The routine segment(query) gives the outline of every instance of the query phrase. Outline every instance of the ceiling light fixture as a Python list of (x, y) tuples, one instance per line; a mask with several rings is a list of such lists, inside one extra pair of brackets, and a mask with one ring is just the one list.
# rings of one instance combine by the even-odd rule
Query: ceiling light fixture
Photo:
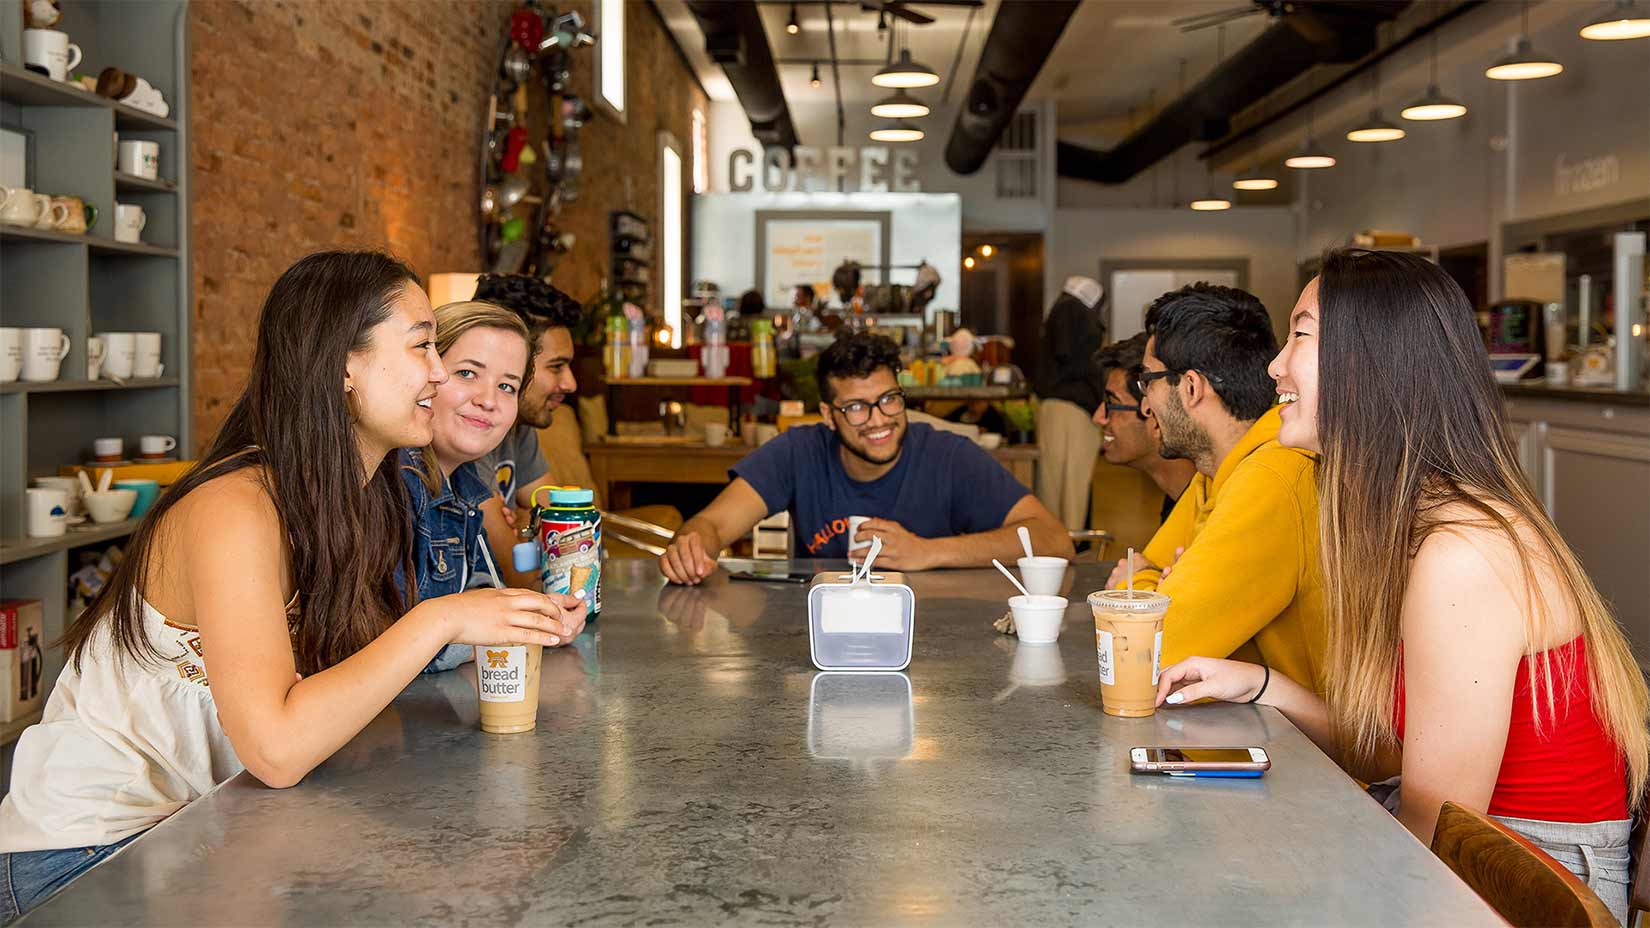
[(1492, 79), (1507, 81), (1539, 79), (1556, 75), (1563, 71), (1563, 65), (1551, 56), (1536, 52), (1529, 37), (1527, 17), (1528, 7), (1527, 0), (1521, 6), (1521, 30), (1514, 51), (1500, 59), (1485, 70), (1485, 76)]
[(1430, 74), (1428, 86), (1424, 94), (1401, 111), (1400, 116), (1406, 120), (1419, 121), (1438, 121), (1458, 118), (1466, 114), (1468, 108), (1457, 100), (1442, 94), (1438, 81), (1437, 29), (1431, 35)]
[(822, 84), (819, 68), (819, 64), (816, 60), (812, 66), (810, 81), (810, 86), (817, 90)]
[(931, 69), (913, 61), (909, 48), (903, 48), (900, 53), (898, 60), (878, 71), (871, 79), (875, 86), (893, 89), (909, 89), (933, 86), (940, 82), (940, 76)]
[(1233, 179), (1233, 189), (1251, 191), (1262, 191), (1276, 189), (1279, 185), (1279, 181), (1267, 173), (1255, 168), (1239, 174)]
[(1638, 0), (1615, 0), (1591, 16), (1579, 32), (1581, 37), (1592, 40), (1610, 41), (1650, 37), (1650, 11)]
[(1195, 199), (1190, 202), (1190, 208), (1195, 211), (1220, 211), (1230, 209), (1233, 204), (1227, 199), (1212, 193), (1207, 197)]
[(885, 142), (910, 142), (922, 140), (925, 135), (922, 129), (904, 120), (889, 120), (872, 129), (869, 134), (869, 138), (874, 141)]
[(1378, 64), (1372, 69), (1371, 98), (1372, 108), (1366, 121), (1348, 132), (1345, 137), (1352, 142), (1383, 142), (1399, 140), (1406, 136), (1405, 130), (1385, 119), (1380, 108), (1380, 70)]
[(967, 269), (973, 269), (977, 263), (972, 256), (968, 256), (963, 259), (963, 266)]
[(1296, 153), (1285, 160), (1285, 166), (1295, 169), (1322, 169), (1335, 166), (1337, 160), (1316, 142), (1313, 129), (1315, 116), (1315, 107), (1309, 107), (1307, 132), (1301, 147)]
[(870, 111), (874, 116), (892, 119), (902, 119), (923, 117), (931, 112), (930, 107), (901, 88), (893, 94), (874, 104)]
[(982, 244), (979, 248), (979, 253), (984, 257), (989, 258), (993, 255), (995, 250), (991, 244)]
[(790, 16), (785, 26), (785, 30), (787, 34), (794, 36), (799, 34), (801, 30), (797, 14), (797, 6), (793, 2), (790, 7)]

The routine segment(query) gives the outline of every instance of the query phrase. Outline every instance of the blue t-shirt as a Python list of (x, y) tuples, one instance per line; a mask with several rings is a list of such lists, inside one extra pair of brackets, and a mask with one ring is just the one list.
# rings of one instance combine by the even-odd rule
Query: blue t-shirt
[(837, 434), (824, 425), (794, 426), (751, 453), (730, 470), (730, 476), (742, 477), (761, 495), (769, 514), (790, 511), (797, 557), (839, 559), (847, 557), (849, 517), (862, 516), (892, 520), (922, 538), (947, 537), (1000, 529), (1009, 511), (1030, 492), (1011, 473), (969, 439), (912, 422), (907, 427), (899, 460), (889, 472), (869, 483), (851, 479), (844, 470)]

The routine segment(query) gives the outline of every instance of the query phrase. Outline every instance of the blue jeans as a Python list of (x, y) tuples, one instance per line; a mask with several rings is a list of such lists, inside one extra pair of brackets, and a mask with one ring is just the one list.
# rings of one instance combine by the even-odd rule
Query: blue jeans
[(141, 832), (118, 842), (102, 846), (22, 852), (0, 853), (0, 925), (9, 924), (29, 911), (100, 862), (108, 858), (142, 834)]

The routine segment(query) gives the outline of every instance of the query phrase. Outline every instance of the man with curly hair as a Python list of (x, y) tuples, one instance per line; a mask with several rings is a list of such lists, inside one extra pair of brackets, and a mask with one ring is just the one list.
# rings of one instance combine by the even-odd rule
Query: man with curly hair
[(574, 347), (570, 329), (580, 321), (583, 311), (580, 303), (544, 281), (529, 275), (488, 275), (480, 279), (473, 299), (512, 310), (525, 321), (536, 347), (535, 364), (519, 397), (517, 421), (497, 450), (477, 461), (478, 472), (495, 480), (501, 496), (516, 508), (529, 509), (533, 492), (548, 481), (549, 464), (539, 444), (538, 430), (551, 426), (553, 413), (578, 387), (572, 370)]
[[(1022, 554), (1016, 528), (1026, 526), (1039, 553), (1071, 558), (1073, 548), (1064, 526), (1010, 473), (971, 440), (921, 423), (909, 423), (896, 375), (901, 365), (898, 347), (889, 339), (868, 332), (843, 336), (818, 356), (816, 374), (821, 396), (822, 424), (791, 428), (744, 458), (730, 472), (731, 483), (705, 510), (682, 525), (659, 562), (661, 571), (673, 583), (697, 584), (715, 571), (718, 552), (773, 512), (789, 511), (798, 557), (837, 559), (862, 554), (875, 536), (884, 543), (876, 564), (891, 570), (917, 571), (934, 568), (987, 566), (993, 558), (1013, 560)], [(854, 516), (867, 518), (854, 526)]]

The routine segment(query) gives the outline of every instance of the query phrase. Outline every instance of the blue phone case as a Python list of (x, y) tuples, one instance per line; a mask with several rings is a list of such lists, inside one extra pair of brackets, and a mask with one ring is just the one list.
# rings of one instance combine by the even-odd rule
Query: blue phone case
[(1255, 770), (1247, 771), (1174, 771), (1166, 772), (1168, 776), (1179, 778), (1261, 778), (1265, 771)]

